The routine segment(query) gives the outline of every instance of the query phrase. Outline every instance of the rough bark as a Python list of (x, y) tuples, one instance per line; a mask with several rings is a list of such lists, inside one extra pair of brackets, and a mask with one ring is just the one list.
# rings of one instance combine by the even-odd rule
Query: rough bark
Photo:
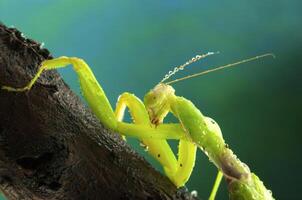
[[(126, 199), (192, 199), (189, 193), (183, 190), (177, 190), (173, 184), (164, 176), (159, 173), (125, 143), (117, 134), (105, 129), (91, 112), (69, 88), (56, 71), (49, 71), (44, 73), (38, 81), (29, 92), (21, 93), (14, 93), (0, 90), (0, 189), (8, 199)], [(46, 49), (40, 48), (40, 44), (32, 40), (23, 38), (20, 32), (15, 29), (8, 28), (0, 23), (0, 85), (7, 85), (17, 87), (21, 87), (31, 79), (37, 70), (41, 61), (52, 57)]]

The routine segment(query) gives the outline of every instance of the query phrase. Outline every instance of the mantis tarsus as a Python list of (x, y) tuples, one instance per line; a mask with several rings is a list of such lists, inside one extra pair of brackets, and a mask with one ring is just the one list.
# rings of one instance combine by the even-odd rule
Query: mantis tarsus
[[(250, 172), (247, 166), (239, 161), (224, 141), (220, 128), (216, 122), (212, 119), (203, 115), (193, 103), (183, 97), (176, 96), (173, 88), (171, 84), (179, 81), (211, 72), (268, 56), (273, 56), (273, 54), (265, 54), (226, 65), (168, 82), (167, 81), (170, 77), (190, 64), (215, 53), (211, 52), (203, 55), (198, 55), (182, 65), (175, 68), (171, 71), (152, 89), (145, 96), (143, 102), (133, 94), (125, 93), (119, 96), (115, 110), (114, 112), (102, 88), (99, 84), (90, 68), (84, 60), (74, 57), (61, 57), (50, 60), (43, 61), (37, 73), (25, 87), (19, 88), (15, 88), (7, 86), (2, 86), (2, 89), (14, 92), (22, 92), (31, 89), (43, 71), (65, 67), (71, 64), (78, 75), (82, 92), (90, 107), (100, 121), (104, 126), (125, 136), (138, 138), (148, 149), (149, 154), (155, 158), (163, 167), (165, 173), (172, 182), (178, 187), (182, 186), (188, 181), (194, 166), (197, 147), (201, 148), (208, 156), (218, 169), (218, 174), (209, 199), (214, 200), (220, 182), (223, 176), (233, 185), (230, 191), (230, 199), (273, 199), (270, 192), (267, 190), (257, 176)], [(178, 155), (177, 159), (166, 140), (175, 139), (179, 140)], [(179, 123), (163, 123), (164, 118), (170, 112), (178, 119)], [(129, 123), (123, 122), (124, 111), (128, 107), (134, 123)]]

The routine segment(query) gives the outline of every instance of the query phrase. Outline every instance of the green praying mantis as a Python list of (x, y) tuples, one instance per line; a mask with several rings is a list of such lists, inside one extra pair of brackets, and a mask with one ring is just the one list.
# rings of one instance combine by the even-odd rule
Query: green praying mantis
[[(2, 89), (12, 92), (23, 92), (31, 89), (43, 71), (61, 68), (71, 65), (78, 76), (82, 93), (88, 104), (101, 123), (107, 128), (119, 133), (123, 136), (138, 138), (148, 149), (148, 153), (153, 157), (161, 164), (166, 175), (178, 188), (185, 185), (191, 174), (195, 163), (197, 147), (205, 153), (218, 169), (218, 173), (209, 200), (214, 200), (220, 183), (223, 176), (227, 179), (230, 199), (243, 199), (250, 200), (254, 199), (267, 200), (273, 199), (271, 192), (267, 189), (256, 175), (250, 172), (249, 168), (237, 158), (224, 141), (219, 125), (212, 119), (202, 114), (198, 108), (190, 101), (186, 98), (175, 95), (175, 91), (171, 85), (176, 82), (234, 66), (265, 57), (274, 55), (269, 53), (240, 61), (170, 81), (166, 81), (172, 77), (172, 76), (192, 63), (216, 53), (210, 52), (192, 58), (184, 64), (176, 67), (171, 71), (152, 89), (146, 94), (143, 101), (133, 94), (126, 92), (119, 96), (115, 111), (112, 108), (106, 95), (90, 68), (84, 60), (74, 57), (67, 57), (63, 56), (58, 58), (43, 61), (37, 73), (25, 87), (17, 88), (2, 85)], [(169, 139), (179, 140), (178, 151), (177, 158), (172, 151), (168, 143)], [(178, 119), (179, 123), (163, 123), (164, 119), (170, 111)], [(123, 122), (124, 113), (127, 107), (134, 123), (129, 123)]]

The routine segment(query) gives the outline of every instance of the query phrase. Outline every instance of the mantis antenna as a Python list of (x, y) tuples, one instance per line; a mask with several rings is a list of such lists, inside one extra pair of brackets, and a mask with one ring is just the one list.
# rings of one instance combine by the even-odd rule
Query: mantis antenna
[[(264, 54), (257, 56), (242, 60), (229, 64), (221, 66), (211, 69), (194, 74), (190, 75), (177, 79), (164, 83), (167, 84), (171, 84), (184, 80), (199, 76), (212, 72), (220, 70), (227, 68), (232, 67), (245, 63), (259, 59), (270, 56), (274, 58), (275, 58), (275, 55), (272, 53), (268, 53)], [(167, 80), (172, 75), (176, 73), (176, 71), (175, 73), (171, 73), (171, 75), (167, 78), (165, 77), (161, 83), (165, 80)], [(205, 57), (208, 56), (209, 52), (208, 54), (204, 54), (207, 55), (203, 57)], [(193, 63), (192, 62), (190, 59), (191, 63)], [(185, 66), (187, 65), (185, 64), (184, 64)], [(211, 53), (210, 55), (212, 55)], [(196, 61), (192, 61), (194, 62)], [(173, 70), (175, 71), (175, 69)], [(170, 75), (170, 72), (169, 73)]]
[(173, 71), (169, 71), (160, 82), (161, 83), (162, 83), (167, 80), (172, 76), (178, 72), (178, 71), (183, 70), (184, 70), (185, 67), (199, 60), (204, 58), (215, 54), (219, 54), (219, 52), (208, 52), (208, 53), (200, 55), (197, 55), (189, 60), (185, 63), (181, 65), (174, 68)]

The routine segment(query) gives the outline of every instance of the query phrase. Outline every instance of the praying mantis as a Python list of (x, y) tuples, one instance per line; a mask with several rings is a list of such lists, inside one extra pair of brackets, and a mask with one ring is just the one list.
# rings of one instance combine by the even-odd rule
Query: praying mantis
[[(43, 71), (61, 68), (71, 65), (78, 76), (82, 93), (89, 106), (99, 120), (105, 127), (121, 134), (122, 136), (138, 138), (148, 149), (148, 153), (153, 157), (161, 164), (166, 175), (173, 183), (178, 188), (185, 185), (191, 174), (195, 163), (197, 147), (205, 153), (218, 169), (218, 173), (209, 200), (214, 200), (220, 183), (223, 177), (227, 180), (231, 199), (237, 200), (241, 199), (252, 200), (252, 199), (269, 200), (273, 199), (271, 192), (267, 189), (256, 175), (250, 172), (249, 168), (237, 158), (224, 141), (220, 127), (213, 119), (202, 114), (200, 110), (189, 100), (183, 97), (177, 96), (174, 89), (171, 85), (176, 82), (215, 71), (234, 66), (261, 58), (274, 55), (269, 53), (247, 59), (177, 79), (168, 82), (167, 80), (175, 74), (194, 62), (217, 53), (209, 52), (210, 53), (195, 56), (184, 64), (176, 67), (171, 71), (152, 89), (146, 94), (143, 101), (133, 94), (126, 92), (120, 95), (117, 102), (115, 112), (101, 87), (90, 68), (86, 62), (80, 58), (64, 56), (49, 60), (43, 61), (37, 73), (25, 87), (20, 88), (16, 88), (9, 86), (2, 86), (1, 88), (10, 92), (23, 92), (31, 89)], [(169, 139), (179, 140), (178, 151), (178, 157), (175, 156), (168, 143)], [(170, 111), (178, 120), (178, 123), (164, 123), (164, 119)], [(133, 123), (127, 123), (123, 121), (124, 114), (127, 107), (129, 109)]]

